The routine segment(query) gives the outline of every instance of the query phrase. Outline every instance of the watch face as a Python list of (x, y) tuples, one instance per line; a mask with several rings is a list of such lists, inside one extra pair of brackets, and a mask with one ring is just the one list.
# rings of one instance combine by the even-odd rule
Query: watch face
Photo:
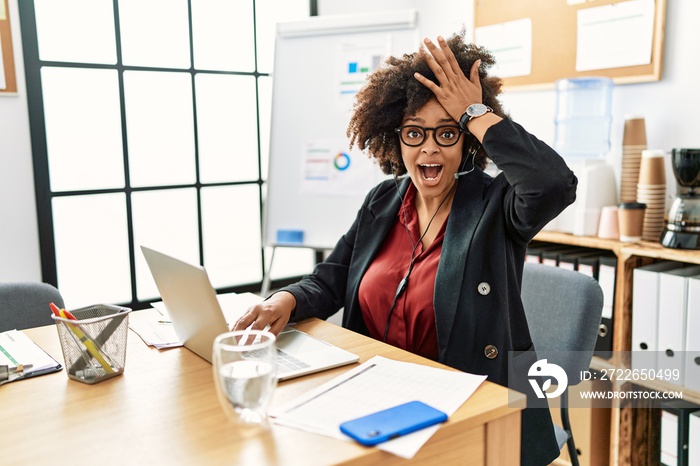
[(483, 104), (472, 104), (467, 108), (466, 113), (471, 117), (478, 117), (486, 113), (487, 111), (487, 107)]

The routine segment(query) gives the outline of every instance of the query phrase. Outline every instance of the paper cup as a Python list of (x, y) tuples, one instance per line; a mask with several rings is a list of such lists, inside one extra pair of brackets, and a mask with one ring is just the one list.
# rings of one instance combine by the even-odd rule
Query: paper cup
[(644, 216), (646, 205), (642, 203), (634, 202), (628, 202), (618, 204), (618, 224), (620, 240), (624, 242), (632, 242), (641, 240), (643, 234)]
[(665, 167), (665, 152), (662, 150), (646, 150), (642, 152), (642, 159), (640, 167), (638, 184), (640, 185), (665, 186), (666, 182)]
[(623, 134), (623, 146), (645, 146), (647, 143), (645, 125), (645, 121), (643, 117), (638, 115), (626, 115), (625, 120)]
[(604, 206), (601, 210), (598, 232), (598, 237), (602, 238), (617, 239), (619, 238), (618, 220), (618, 210), (617, 206)]

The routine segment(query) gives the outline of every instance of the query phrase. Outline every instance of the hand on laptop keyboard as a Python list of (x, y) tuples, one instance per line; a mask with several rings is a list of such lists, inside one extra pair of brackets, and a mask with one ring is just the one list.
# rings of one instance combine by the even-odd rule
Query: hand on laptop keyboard
[(266, 300), (249, 308), (247, 312), (234, 324), (233, 330), (242, 330), (250, 327), (253, 329), (262, 329), (268, 327), (270, 332), (276, 335), (286, 326), (296, 306), (296, 300), (292, 294), (288, 292), (283, 291), (274, 294)]

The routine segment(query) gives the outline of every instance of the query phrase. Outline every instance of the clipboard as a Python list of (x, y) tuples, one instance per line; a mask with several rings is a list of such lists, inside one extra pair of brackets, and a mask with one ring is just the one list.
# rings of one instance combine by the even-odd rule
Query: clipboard
[(16, 329), (0, 333), (0, 385), (60, 371), (64, 367), (22, 332)]

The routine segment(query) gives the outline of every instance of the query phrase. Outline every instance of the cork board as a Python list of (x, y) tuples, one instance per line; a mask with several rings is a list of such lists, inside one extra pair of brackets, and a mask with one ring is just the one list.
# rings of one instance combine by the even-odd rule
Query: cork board
[(0, 33), (1, 57), (2, 57), (0, 69), (0, 95), (7, 94), (13, 94), (17, 92), (17, 86), (14, 61), (13, 49), (8, 6), (7, 0), (0, 0)]
[(507, 89), (551, 88), (557, 79), (587, 76), (603, 76), (612, 78), (616, 84), (657, 81), (661, 79), (666, 4), (666, 0), (653, 0), (653, 15), (651, 47), (651, 61), (646, 64), (577, 71), (577, 27), (579, 10), (600, 7), (608, 5), (620, 5), (630, 0), (554, 0), (540, 1), (504, 0), (475, 0), (475, 28), (527, 19), (531, 21), (532, 40), (531, 69), (529, 75), (506, 77), (502, 78)]

